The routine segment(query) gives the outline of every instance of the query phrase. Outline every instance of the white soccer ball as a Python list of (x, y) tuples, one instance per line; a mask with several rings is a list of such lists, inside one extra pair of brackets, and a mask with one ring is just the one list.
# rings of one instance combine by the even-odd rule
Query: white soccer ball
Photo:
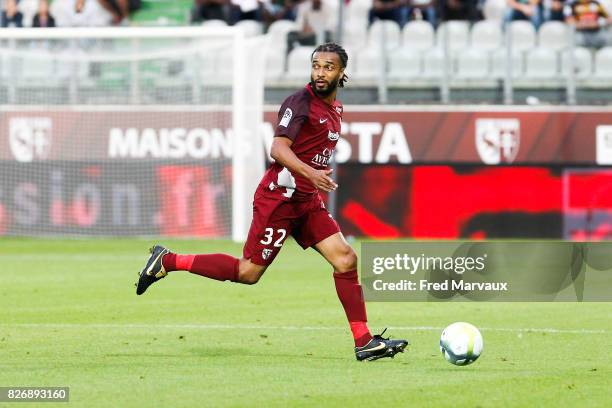
[(445, 359), (449, 362), (455, 365), (467, 365), (472, 363), (477, 360), (483, 350), (483, 339), (481, 334), (477, 328), (469, 323), (461, 322), (457, 322), (450, 325), (443, 330), (440, 340), (440, 349)]

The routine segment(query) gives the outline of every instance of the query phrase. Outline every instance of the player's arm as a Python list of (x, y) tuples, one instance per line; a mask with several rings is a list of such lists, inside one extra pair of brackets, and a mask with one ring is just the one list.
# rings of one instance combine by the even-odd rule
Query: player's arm
[(318, 189), (327, 192), (335, 190), (338, 186), (329, 176), (332, 171), (331, 169), (319, 170), (313, 168), (300, 160), (291, 149), (292, 140), (286, 137), (274, 137), (270, 155), (274, 160), (295, 174), (298, 174), (306, 178)]

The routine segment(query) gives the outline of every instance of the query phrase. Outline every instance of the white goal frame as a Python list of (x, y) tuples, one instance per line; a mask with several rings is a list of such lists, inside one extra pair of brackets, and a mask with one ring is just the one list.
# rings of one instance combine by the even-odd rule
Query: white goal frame
[[(265, 53), (267, 49), (267, 37), (261, 36), (247, 38), (241, 28), (232, 27), (212, 27), (123, 27), (119, 28), (107, 27), (77, 28), (6, 28), (0, 30), (0, 41), (23, 40), (117, 39), (140, 39), (203, 38), (216, 36), (232, 38), (233, 49), (232, 53), (233, 59), (231, 119), (233, 139), (232, 152), (232, 199), (231, 238), (235, 241), (242, 241), (246, 239), (252, 216), (252, 201), (253, 193), (265, 170), (265, 156), (261, 131), (263, 123), (263, 89)], [(6, 105), (0, 110), (22, 110), (49, 109), (49, 106), (24, 105)], [(79, 111), (80, 105), (63, 105), (62, 109)], [(97, 105), (87, 105), (87, 110), (95, 110)], [(254, 61), (253, 53), (258, 53), (258, 62)], [(258, 69), (254, 69), (254, 63), (262, 66)], [(108, 105), (103, 105), (101, 109), (108, 109)], [(130, 105), (131, 110), (139, 105)], [(152, 105), (147, 105), (144, 109), (150, 109)]]

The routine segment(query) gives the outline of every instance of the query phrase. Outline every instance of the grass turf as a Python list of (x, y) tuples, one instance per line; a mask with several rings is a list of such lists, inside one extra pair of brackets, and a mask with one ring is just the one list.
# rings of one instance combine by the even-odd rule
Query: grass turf
[[(597, 303), (368, 303), (370, 327), (376, 330), (392, 325), (387, 334), (411, 340), (408, 352), (393, 359), (361, 364), (354, 360), (350, 333), (335, 292), (330, 268), (314, 251), (304, 252), (290, 240), (258, 285), (248, 286), (212, 281), (180, 271), (150, 288), (146, 294), (137, 298), (133, 284), (146, 258), (150, 240), (64, 240), (0, 239), (0, 386), (70, 386), (70, 405), (91, 407), (192, 406), (485, 406), (607, 406), (612, 374), (610, 304)], [(454, 321), (469, 321), (482, 329), (485, 343), (483, 356), (470, 367), (453, 367), (442, 359), (437, 346), (441, 328)], [(240, 253), (240, 246), (223, 241), (165, 241), (170, 248), (185, 253), (212, 252)]]

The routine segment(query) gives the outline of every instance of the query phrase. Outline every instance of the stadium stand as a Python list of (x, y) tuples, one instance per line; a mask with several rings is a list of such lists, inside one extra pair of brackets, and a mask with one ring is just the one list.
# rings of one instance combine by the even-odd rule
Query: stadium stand
[(237, 23), (236, 22), (236, 26), (242, 28), (247, 36), (254, 36), (263, 34), (263, 28), (264, 30), (263, 24), (257, 21), (251, 20), (244, 20)]
[(530, 49), (535, 47), (536, 43), (536, 31), (534, 27), (530, 22), (524, 21), (513, 21), (510, 25), (510, 31), (512, 46), (514, 50), (521, 51), (526, 51)]
[[(501, 48), (494, 51), (492, 55), (492, 73), (491, 71), (493, 77), (499, 79), (503, 78), (506, 74), (507, 60), (507, 49)], [(522, 53), (514, 49), (511, 56), (511, 62), (512, 78), (518, 78), (522, 76), (524, 60)]]
[(396, 48), (400, 45), (401, 32), (398, 24), (393, 21), (387, 20), (378, 20), (373, 23), (368, 30), (367, 41), (367, 48), (377, 48), (384, 44), (388, 50)]
[(385, 60), (382, 55), (382, 48), (370, 46), (364, 49), (363, 49), (357, 53), (354, 72), (356, 77), (360, 80), (372, 80), (381, 74), (381, 70), (386, 69), (385, 63)]
[(423, 65), (424, 69), (422, 76), (424, 78), (430, 79), (433, 78), (441, 78), (444, 74), (444, 51), (440, 48), (436, 47), (431, 49), (425, 53), (424, 57), (424, 61)]
[(287, 77), (298, 80), (302, 82), (304, 78), (308, 78), (310, 75), (310, 56), (315, 46), (298, 46), (292, 50), (288, 57), (288, 66)]
[(602, 79), (612, 79), (612, 47), (606, 47), (597, 51), (595, 58), (595, 77)]
[[(397, 22), (390, 20), (377, 20), (368, 26), (368, 14), (372, 4), (371, 0), (352, 0), (345, 5), (342, 41), (350, 56), (348, 72), (357, 87), (375, 87), (382, 73), (387, 76), (389, 86), (407, 89), (439, 85), (447, 72), (451, 83), (468, 83), (472, 86), (490, 87), (493, 80), (498, 86), (506, 75), (506, 34), (503, 27), (502, 18), (505, 5), (499, 0), (486, 0), (481, 11), (485, 19), (478, 21), (447, 21), (441, 16), (438, 28), (424, 20), (409, 21), (402, 29)], [(569, 71), (572, 35), (569, 25), (560, 21), (545, 21), (537, 30), (530, 21), (512, 21), (508, 26), (512, 47), (512, 77), (525, 87), (537, 88), (544, 82), (563, 84)], [(299, 47), (289, 53), (287, 49), (287, 35), (296, 29), (295, 21), (278, 20), (268, 24), (261, 21), (245, 20), (236, 23), (248, 37), (267, 34), (273, 47), (267, 52), (266, 86), (273, 89), (294, 86), (308, 75), (308, 55), (313, 47)], [(573, 74), (579, 86), (603, 88), (611, 84), (606, 79), (612, 77), (611, 53), (612, 31), (608, 26), (609, 47), (598, 50), (573, 46)], [(130, 15), (129, 25), (186, 25), (190, 23), (194, 0), (143, 0), (139, 10)], [(168, 88), (167, 84), (187, 86), (195, 76), (203, 80), (226, 74), (218, 60), (216, 64), (208, 62), (199, 65), (175, 63), (172, 67), (144, 67), (141, 78), (157, 87)], [(93, 64), (83, 62), (78, 69), (79, 87), (97, 95), (96, 87), (123, 87), (129, 80), (129, 64), (107, 64), (100, 70)], [(5, 82), (14, 76), (31, 88), (52, 71), (57, 75), (58, 69), (47, 64), (26, 64), (23, 70), (3, 64), (0, 54), (0, 71)], [(34, 0), (22, 0), (19, 4), (26, 25), (30, 25), (38, 3)], [(222, 20), (208, 20), (196, 24), (205, 27), (227, 26), (229, 22)], [(445, 59), (444, 40), (446, 31), (450, 55)], [(81, 49), (77, 52), (94, 52), (96, 48), (89, 50)], [(220, 60), (228, 57), (220, 52)], [(70, 75), (65, 74), (60, 83)]]
[(502, 47), (503, 36), (501, 26), (498, 22), (489, 20), (482, 20), (484, 21), (479, 21), (474, 24), (470, 32), (470, 41), (471, 47), (480, 50), (490, 52)]
[[(583, 47), (576, 47), (573, 52), (574, 56), (573, 66), (574, 68), (574, 73), (577, 79), (585, 79), (590, 77), (593, 69), (593, 56), (591, 51)], [(566, 76), (569, 71), (570, 63), (569, 59), (570, 55), (570, 51), (564, 50), (561, 54), (561, 73)]]
[(469, 37), (469, 23), (466, 21), (449, 21), (440, 25), (436, 32), (436, 45), (439, 49), (444, 47), (445, 35), (448, 35), (448, 48), (451, 53), (455, 54), (462, 51), (468, 47)]
[(225, 27), (228, 25), (226, 21), (217, 19), (213, 19), (211, 20), (207, 20), (201, 23), (202, 27), (209, 28), (214, 28)]
[(531, 78), (536, 79), (553, 78), (558, 73), (557, 64), (557, 56), (554, 50), (547, 48), (538, 47), (529, 51), (526, 58), (525, 77), (531, 79)]
[(471, 48), (460, 54), (457, 59), (456, 73), (459, 78), (473, 79), (484, 78), (490, 74), (490, 57), (486, 51), (476, 48)]
[(368, 37), (368, 29), (367, 24), (362, 25), (361, 24), (357, 25), (344, 26), (343, 30), (343, 45), (347, 48), (358, 50), (366, 46)]
[(423, 21), (412, 21), (405, 25), (402, 31), (402, 44), (404, 48), (421, 51), (428, 49), (434, 46), (435, 42), (435, 32), (432, 25)]
[(392, 80), (412, 79), (421, 75), (423, 70), (422, 63), (422, 56), (421, 51), (415, 48), (402, 47), (390, 55), (389, 60), (389, 78)]
[(568, 47), (570, 43), (570, 33), (567, 26), (563, 23), (558, 21), (551, 21), (543, 24), (538, 31), (538, 43), (540, 47), (550, 49), (557, 52)]
[(150, 25), (157, 25), (161, 26), (172, 25), (186, 25), (190, 23), (191, 10), (193, 5), (193, 0), (142, 0), (141, 8), (136, 12), (130, 15), (130, 23), (133, 25), (145, 26)]

